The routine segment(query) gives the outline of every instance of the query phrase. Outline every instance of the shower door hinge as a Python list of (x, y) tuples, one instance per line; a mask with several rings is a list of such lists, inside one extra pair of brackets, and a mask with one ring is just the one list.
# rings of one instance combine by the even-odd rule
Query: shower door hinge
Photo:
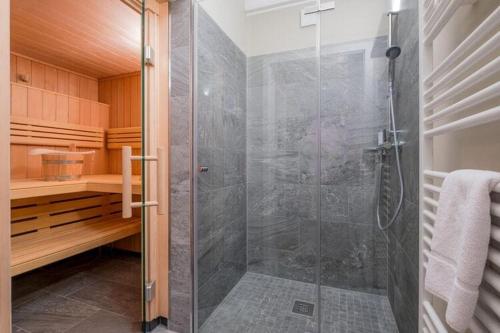
[(156, 290), (156, 281), (151, 281), (153, 282), (147, 282), (145, 285), (145, 295), (144, 295), (146, 302), (150, 302), (155, 298)]
[(154, 49), (149, 45), (145, 45), (144, 48), (144, 57), (145, 65), (154, 66)]

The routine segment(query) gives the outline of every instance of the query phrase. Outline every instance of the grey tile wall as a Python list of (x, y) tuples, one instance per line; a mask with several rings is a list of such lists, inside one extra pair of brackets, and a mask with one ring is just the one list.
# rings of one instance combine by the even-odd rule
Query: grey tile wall
[[(385, 294), (387, 282), (387, 243), (383, 233), (376, 228), (374, 216), (375, 182), (375, 156), (362, 150), (376, 144), (377, 132), (386, 126), (387, 106), (385, 95), (386, 61), (384, 57), (385, 38), (340, 45), (322, 46), (320, 69), (314, 48), (248, 58), (247, 172), (248, 179), (248, 267), (250, 271), (307, 282), (315, 282), (319, 251), (318, 230), (321, 222), (321, 284), (331, 286)], [(318, 215), (318, 201), (321, 197), (321, 210)], [(321, 176), (317, 174), (321, 156)], [(317, 188), (318, 175), (321, 181), (321, 189)], [(321, 132), (320, 153), (318, 133), (319, 128)], [(319, 110), (321, 127), (317, 122)]]
[(170, 113), (170, 122), (176, 125), (171, 127), (170, 138), (170, 231), (170, 272), (169, 277), (170, 299), (169, 328), (179, 333), (190, 332), (191, 324), (192, 300), (192, 283), (191, 214), (191, 160), (192, 142), (191, 138), (192, 118), (191, 95), (191, 40), (190, 35), (192, 30), (191, 19), (191, 0), (178, 0), (170, 3), (170, 36), (171, 56)]
[[(418, 201), (419, 133), (418, 129), (419, 103), (419, 96), (418, 79), (419, 75), (418, 48), (418, 0), (403, 0), (396, 30), (398, 42), (402, 49), (401, 56), (396, 60), (395, 75), (395, 114), (398, 127), (404, 131), (402, 138), (406, 143), (402, 151), (401, 158), (405, 189), (404, 194), (405, 198), (401, 214), (394, 225), (388, 230), (389, 244), (388, 250), (389, 262), (389, 273), (388, 294), (400, 333), (413, 333), (418, 331), (418, 223)], [(399, 187), (394, 157), (392, 155), (389, 166), (392, 177), (391, 182), (392, 212), (399, 192)]]
[(209, 167), (208, 173), (198, 173), (198, 217), (197, 221), (198, 235), (198, 325), (200, 326), (225, 297), (246, 271), (246, 105), (246, 56), (217, 25), (202, 8), (198, 5), (197, 26), (197, 117), (197, 129), (198, 139), (197, 144), (198, 164)]

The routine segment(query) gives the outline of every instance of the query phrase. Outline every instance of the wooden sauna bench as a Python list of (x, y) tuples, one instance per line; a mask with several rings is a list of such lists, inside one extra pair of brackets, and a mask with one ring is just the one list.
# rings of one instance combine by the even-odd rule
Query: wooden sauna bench
[[(45, 181), (38, 179), (18, 179), (11, 180), (10, 186), (11, 200), (18, 199), (44, 196), (60, 194), (81, 192), (90, 191), (108, 193), (122, 193), (122, 176), (118, 174), (106, 174), (104, 175), (90, 175), (82, 176), (80, 180), (60, 181)], [(141, 187), (140, 176), (134, 175), (132, 179), (133, 194), (141, 194)]]
[[(108, 129), (110, 106), (96, 101), (79, 98), (32, 87), (22, 84), (12, 83), (12, 106), (10, 124), (11, 160), (18, 163), (10, 168), (15, 171), (10, 184), (11, 214), (11, 275), (14, 276), (115, 241), (140, 233), (141, 229), (141, 217), (122, 218), (121, 209), (122, 175), (118, 174), (118, 170), (108, 171), (101, 163), (103, 155), (107, 154), (115, 160), (119, 161), (121, 147), (125, 145), (140, 149), (141, 143), (141, 127)], [(29, 174), (42, 174), (41, 163), (30, 164), (35, 160), (28, 153), (35, 147), (63, 150), (73, 147), (79, 150), (95, 150), (97, 156), (93, 161), (92, 169), (104, 174), (84, 175), (79, 180), (61, 181), (44, 181), (40, 179), (29, 179)], [(140, 176), (133, 176), (132, 185), (132, 192), (137, 195), (141, 194)], [(120, 163), (109, 163), (116, 166)]]
[[(141, 227), (141, 218), (136, 216), (126, 220), (121, 217), (121, 194), (108, 192), (117, 192), (121, 187), (119, 174), (113, 179), (108, 175), (100, 177), (96, 176), (86, 177), (79, 182), (70, 181), (66, 182), (47, 182), (45, 190), (36, 195), (18, 197), (11, 202), (11, 275), (14, 276), (109, 243), (140, 233)], [(26, 189), (26, 184), (39, 187), (42, 181), (19, 181), (14, 183), (14, 187)], [(58, 194), (60, 189), (53, 190), (52, 187), (64, 187), (69, 186), (64, 194)], [(136, 178), (134, 187), (137, 194), (139, 182)], [(81, 184), (91, 187), (81, 191)]]

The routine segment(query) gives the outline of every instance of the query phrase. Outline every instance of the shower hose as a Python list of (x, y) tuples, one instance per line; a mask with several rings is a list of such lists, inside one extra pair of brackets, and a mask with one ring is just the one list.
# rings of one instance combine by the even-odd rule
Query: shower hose
[(389, 101), (391, 130), (393, 135), (393, 144), (400, 187), (399, 199), (398, 202), (397, 207), (394, 213), (387, 224), (383, 226), (381, 221), (380, 214), (380, 201), (382, 189), (382, 179), (383, 161), (379, 162), (377, 168), (378, 184), (377, 203), (376, 210), (376, 214), (378, 226), (380, 230), (386, 230), (393, 224), (400, 213), (403, 201), (404, 193), (404, 188), (403, 179), (400, 160), (400, 154), (399, 147), (400, 143), (398, 137), (398, 132), (396, 128), (393, 96), (393, 92), (392, 81), (389, 85)]

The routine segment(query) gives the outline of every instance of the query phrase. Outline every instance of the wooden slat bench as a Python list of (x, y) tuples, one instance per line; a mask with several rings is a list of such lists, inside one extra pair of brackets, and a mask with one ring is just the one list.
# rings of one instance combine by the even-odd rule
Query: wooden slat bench
[(139, 233), (141, 228), (140, 218), (123, 219), (120, 217), (121, 211), (121, 196), (117, 194), (106, 194), (94, 192), (78, 193), (12, 200), (11, 221), (12, 244), (11, 249), (11, 275), (14, 276), (65, 258)]
[[(109, 193), (121, 193), (122, 189), (122, 176), (117, 174), (105, 174), (103, 175), (88, 175), (82, 176), (80, 180), (60, 181), (45, 181), (38, 179), (21, 179), (11, 180), (10, 189), (11, 187), (11, 199), (17, 199), (38, 197), (51, 195), (89, 191)], [(133, 194), (141, 194), (141, 183), (140, 176), (134, 175), (132, 178)]]

